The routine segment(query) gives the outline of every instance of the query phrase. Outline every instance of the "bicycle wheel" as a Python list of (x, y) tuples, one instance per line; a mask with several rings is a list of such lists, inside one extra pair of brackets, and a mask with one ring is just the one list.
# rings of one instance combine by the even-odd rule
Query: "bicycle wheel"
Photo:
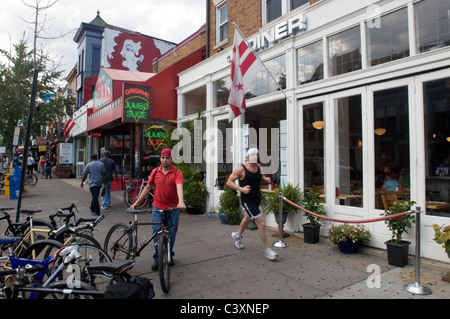
[(32, 173), (34, 174), (27, 174), (25, 179), (25, 183), (26, 185), (34, 187), (37, 183), (38, 182), (38, 178), (36, 174)]
[(63, 247), (63, 244), (55, 240), (50, 239), (46, 239), (35, 242), (25, 249), (19, 256), (21, 258), (44, 260), (50, 256), (55, 255), (56, 251)]
[(113, 226), (108, 232), (105, 239), (104, 247), (104, 251), (109, 255), (112, 260), (123, 260), (130, 259), (132, 249), (133, 241), (131, 230), (129, 227), (124, 224), (119, 223)]
[(78, 261), (79, 265), (82, 262), (86, 264), (86, 265), (92, 263), (104, 263), (113, 261), (111, 259), (104, 250), (96, 246), (89, 244), (78, 244), (79, 248), (79, 251), (81, 255), (80, 259)]
[(60, 236), (56, 239), (62, 243), (65, 243), (69, 238), (73, 237), (70, 243), (87, 244), (89, 244), (98, 247), (99, 249), (103, 249), (103, 248), (99, 242), (93, 237), (87, 234), (83, 233), (76, 233), (74, 234), (69, 230), (60, 235)]
[(52, 291), (44, 292), (38, 292), (34, 299), (42, 299), (54, 297), (52, 298), (56, 299), (102, 299), (102, 295), (94, 294), (85, 294), (86, 291), (90, 291), (97, 292), (98, 290), (94, 287), (85, 282), (81, 281), (77, 281), (69, 283), (65, 280), (53, 282), (46, 287), (50, 289), (57, 289), (65, 291), (60, 293), (50, 292)]
[(170, 288), (170, 275), (169, 256), (170, 252), (169, 243), (169, 235), (164, 232), (160, 234), (158, 241), (158, 266), (160, 282), (161, 287), (164, 293), (168, 293)]
[[(128, 189), (125, 194), (125, 201), (128, 206), (129, 207), (131, 207), (135, 203), (139, 196), (141, 192), (141, 191), (140, 187), (133, 187), (129, 189)], [(147, 197), (142, 200), (136, 205), (136, 208), (140, 208), (146, 205), (147, 203)]]

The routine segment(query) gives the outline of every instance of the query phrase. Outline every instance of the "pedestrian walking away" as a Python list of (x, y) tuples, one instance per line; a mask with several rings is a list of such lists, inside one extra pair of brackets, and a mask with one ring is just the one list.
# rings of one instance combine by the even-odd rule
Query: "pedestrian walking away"
[[(177, 209), (166, 213), (165, 218), (166, 225), (174, 225), (170, 229), (170, 250), (173, 258), (174, 254), (173, 248), (175, 243), (176, 235), (178, 229), (180, 210), (184, 210), (186, 207), (184, 203), (183, 192), (183, 174), (178, 168), (173, 165), (172, 152), (170, 149), (164, 149), (160, 155), (161, 165), (151, 171), (149, 179), (146, 186), (139, 197), (130, 208), (135, 210), (135, 205), (144, 199), (149, 193), (154, 185), (155, 186), (152, 219), (152, 223), (162, 223), (162, 218), (160, 210), (164, 210), (171, 207), (177, 207)], [(153, 256), (154, 262), (152, 265), (152, 270), (158, 270), (158, 252), (157, 241), (155, 237), (155, 252)], [(159, 231), (159, 225), (153, 225), (153, 232)], [(172, 257), (170, 265), (173, 266), (174, 262)]]
[(115, 161), (109, 157), (111, 152), (108, 150), (103, 150), (102, 157), (99, 161), (104, 164), (105, 168), (106, 180), (106, 184), (103, 184), (101, 191), (102, 196), (101, 197), (101, 209), (105, 209), (111, 205), (111, 191), (112, 187), (113, 173), (115, 177), (115, 182), (117, 182), (118, 177), (118, 173)]
[[(260, 187), (262, 182), (269, 184), (272, 180), (261, 173), (261, 166), (258, 161), (259, 157), (259, 152), (257, 148), (250, 148), (246, 154), (246, 163), (233, 171), (228, 178), (226, 185), (235, 190), (240, 191), (241, 203), (244, 208), (246, 213), (240, 224), (238, 231), (231, 234), (237, 248), (242, 250), (242, 240), (243, 234), (249, 223), (254, 220), (258, 228), (258, 234), (264, 246), (266, 259), (275, 260), (277, 257), (277, 253), (270, 247), (265, 230), (266, 226), (265, 219), (260, 209), (261, 197)], [(237, 180), (239, 181), (239, 186), (234, 182)]]
[(45, 179), (49, 179), (50, 178), (51, 180), (52, 176), (52, 164), (51, 160), (47, 157), (46, 156), (45, 165)]
[(83, 188), (85, 180), (89, 176), (88, 182), (92, 198), (90, 207), (91, 211), (94, 215), (100, 215), (100, 211), (99, 196), (102, 185), (106, 183), (106, 179), (105, 168), (104, 164), (99, 161), (97, 154), (92, 154), (91, 158), (91, 162), (85, 168), (83, 177), (81, 183), (81, 188)]

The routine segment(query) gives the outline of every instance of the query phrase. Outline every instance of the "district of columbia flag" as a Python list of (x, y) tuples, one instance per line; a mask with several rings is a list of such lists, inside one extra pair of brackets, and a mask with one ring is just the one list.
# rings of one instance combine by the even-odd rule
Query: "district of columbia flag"
[(246, 41), (236, 25), (234, 36), (234, 45), (232, 54), (231, 69), (231, 84), (228, 102), (230, 106), (229, 115), (229, 121), (231, 122), (235, 118), (245, 112), (246, 109), (245, 94), (258, 73), (264, 66), (260, 59), (255, 54), (252, 49), (248, 46)]
[(64, 140), (66, 141), (70, 138), (73, 127), (74, 129), (75, 123), (71, 118), (69, 118), (66, 123), (64, 129)]

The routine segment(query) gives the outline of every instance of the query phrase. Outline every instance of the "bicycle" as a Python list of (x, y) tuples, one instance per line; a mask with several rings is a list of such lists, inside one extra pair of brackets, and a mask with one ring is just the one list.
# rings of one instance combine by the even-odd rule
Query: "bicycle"
[[(130, 181), (127, 185), (124, 194), (124, 200), (128, 207), (131, 207), (136, 201), (139, 197), (146, 186), (146, 182), (144, 178), (143, 180), (142, 178), (140, 186), (134, 186), (133, 187), (134, 183), (131, 179)], [(149, 193), (149, 195), (138, 204), (138, 208), (140, 208), (146, 206), (146, 205), (151, 206), (153, 203), (153, 188)]]
[[(34, 220), (33, 217), (34, 214), (42, 211), (39, 209), (21, 209), (19, 213), (27, 216), (27, 220), (22, 223), (13, 223), (11, 220), (10, 215), (5, 211), (13, 208), (8, 207), (0, 207), (0, 220), (6, 219), (8, 224), (7, 228), (4, 234), (10, 236), (21, 237), (22, 240), (18, 242), (14, 242), (14, 255), (21, 256), (28, 246), (39, 240), (47, 238), (47, 233), (53, 229), (53, 225), (43, 220)], [(4, 245), (0, 245), (2, 251), (8, 248), (11, 243)], [(35, 226), (42, 226), (45, 228), (35, 228)], [(2, 266), (6, 268), (6, 265)]]
[[(14, 257), (12, 251), (9, 257), (14, 268), (6, 271), (0, 271), (0, 297), (7, 299), (25, 299), (25, 292), (30, 292), (29, 299), (42, 299), (51, 294), (55, 299), (74, 297), (92, 297), (96, 299), (111, 296), (109, 292), (112, 285), (120, 284), (115, 290), (121, 291), (124, 285), (137, 283), (142, 289), (142, 280), (127, 273), (135, 265), (135, 261), (131, 260), (91, 264), (92, 258), (87, 258), (80, 254), (80, 245), (76, 244), (59, 248), (55, 253), (41, 261)], [(73, 264), (79, 267), (79, 278), (69, 278), (61, 280), (62, 272)], [(148, 279), (143, 279), (147, 283), (146, 291), (140, 290), (139, 297), (149, 299), (154, 297), (153, 287)], [(11, 242), (21, 240), (17, 237), (0, 236), (0, 243)], [(51, 240), (47, 240), (33, 244), (38, 245), (61, 244)], [(47, 273), (48, 277), (42, 280)]]
[(38, 175), (34, 173), (28, 172), (27, 171), (25, 178), (25, 185), (33, 187), (37, 184), (38, 180)]
[[(134, 209), (127, 209), (126, 213), (135, 215), (134, 221), (130, 222), (130, 226), (120, 223), (113, 225), (106, 235), (104, 246), (105, 252), (110, 255), (112, 260), (134, 259), (139, 256), (142, 251), (153, 239), (158, 238), (156, 245), (158, 246), (158, 268), (161, 287), (164, 292), (168, 294), (170, 287), (170, 265), (171, 260), (170, 243), (170, 233), (169, 229), (174, 225), (165, 225), (165, 213), (178, 209), (174, 207), (163, 210), (152, 210), (162, 213), (162, 223), (144, 223), (138, 222), (138, 214), (152, 213), (151, 209), (136, 210)], [(138, 243), (138, 225), (159, 225), (160, 229), (154, 233), (151, 237), (146, 236)]]
[[(50, 294), (55, 298), (59, 298), (59, 294), (67, 295), (68, 291), (72, 295), (98, 295), (97, 289), (86, 282), (79, 279), (71, 280), (56, 280), (62, 278), (63, 271), (68, 268), (69, 264), (75, 263), (79, 265), (80, 260), (85, 260), (79, 252), (80, 248), (77, 244), (59, 248), (55, 253), (42, 260), (23, 258), (16, 258), (12, 253), (9, 257), (12, 266), (12, 270), (0, 271), (0, 276), (5, 276), (0, 291), (5, 299), (23, 299), (26, 297), (25, 292), (31, 292), (28, 299), (40, 299)], [(61, 243), (49, 240), (33, 244), (36, 246), (45, 246), (40, 249), (42, 250), (51, 243), (56, 246)], [(21, 240), (17, 238), (0, 239), (0, 241), (9, 240)], [(89, 267), (90, 259), (88, 262), (82, 269)], [(63, 256), (67, 256), (63, 261)], [(10, 276), (15, 274), (15, 278)], [(43, 280), (46, 274), (47, 278)]]
[[(101, 249), (103, 248), (100, 243), (96, 240), (92, 234), (98, 224), (104, 219), (104, 214), (96, 218), (76, 218), (74, 210), (78, 211), (75, 205), (73, 203), (68, 207), (59, 209), (55, 214), (49, 216), (52, 225), (56, 228), (57, 224), (55, 220), (55, 217), (62, 219), (62, 224), (60, 227), (49, 232), (49, 238), (51, 238), (61, 242), (61, 243), (68, 244), (67, 240), (70, 238), (76, 238), (77, 243), (91, 244)], [(74, 218), (74, 222), (70, 223), (71, 218)], [(63, 212), (67, 210), (67, 215)]]

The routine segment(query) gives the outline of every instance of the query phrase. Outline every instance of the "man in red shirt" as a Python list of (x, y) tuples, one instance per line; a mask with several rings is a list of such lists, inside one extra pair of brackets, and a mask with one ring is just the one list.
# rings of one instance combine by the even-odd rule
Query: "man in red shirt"
[[(170, 248), (172, 256), (174, 255), (173, 249), (179, 222), (180, 209), (186, 209), (183, 197), (183, 175), (181, 171), (173, 165), (172, 152), (170, 149), (164, 149), (160, 155), (161, 165), (153, 170), (150, 175), (148, 182), (142, 193), (136, 201), (138, 203), (147, 196), (154, 185), (155, 186), (153, 206), (155, 210), (152, 213), (152, 222), (157, 223), (162, 221), (161, 213), (157, 210), (163, 210), (172, 207), (177, 207), (178, 209), (165, 213), (165, 221), (166, 225), (174, 225), (170, 230)], [(153, 257), (155, 261), (152, 266), (152, 270), (158, 270), (158, 265), (157, 261), (158, 251), (155, 238), (155, 253)], [(159, 225), (153, 225), (153, 231), (155, 232), (159, 229)], [(135, 204), (129, 208), (135, 209)], [(173, 258), (170, 265), (174, 265)]]

